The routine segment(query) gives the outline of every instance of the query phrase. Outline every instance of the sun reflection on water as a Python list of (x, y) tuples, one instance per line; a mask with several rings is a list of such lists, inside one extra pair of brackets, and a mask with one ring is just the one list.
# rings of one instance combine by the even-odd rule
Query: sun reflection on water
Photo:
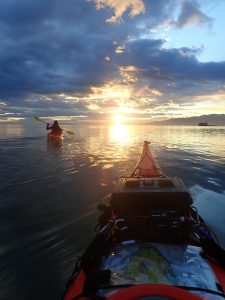
[(109, 140), (110, 140), (117, 143), (118, 144), (122, 145), (129, 144), (133, 141), (134, 136), (132, 131), (132, 127), (131, 127), (127, 125), (116, 124), (109, 127)]

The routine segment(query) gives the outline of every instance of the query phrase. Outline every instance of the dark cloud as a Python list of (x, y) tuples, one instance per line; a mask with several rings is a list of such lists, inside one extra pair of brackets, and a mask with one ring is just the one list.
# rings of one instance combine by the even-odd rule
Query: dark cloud
[[(0, 22), (2, 43), (0, 61), (0, 75), (2, 79), (0, 85), (0, 98), (13, 98), (17, 96), (24, 97), (33, 93), (46, 94), (65, 92), (69, 93), (74, 92), (88, 92), (90, 85), (100, 85), (106, 80), (110, 78), (110, 75), (113, 71), (113, 66), (104, 62), (104, 57), (107, 52), (109, 56), (115, 47), (111, 38), (107, 36), (107, 29), (101, 29), (100, 24), (109, 27), (105, 22), (101, 12), (96, 12), (92, 4), (84, 1), (68, 1), (65, 6), (63, 1), (40, 1), (34, 7), (30, 4), (36, 1), (17, 1), (4, 2), (0, 17), (2, 17)], [(35, 8), (37, 12), (36, 18), (31, 17), (35, 12)], [(91, 13), (95, 13), (93, 17)]]
[[(87, 94), (92, 93), (91, 87), (100, 87), (110, 82), (115, 82), (124, 85), (133, 85), (137, 90), (142, 88), (142, 84), (161, 91), (163, 95), (152, 95), (162, 102), (166, 100), (164, 95), (175, 98), (185, 93), (190, 94), (190, 86), (195, 94), (205, 85), (210, 86), (211, 90), (218, 88), (218, 84), (225, 79), (225, 63), (200, 63), (197, 59), (199, 49), (185, 47), (178, 49), (164, 49), (165, 41), (161, 39), (139, 39), (144, 35), (149, 34), (149, 30), (166, 23), (182, 27), (191, 22), (202, 24), (210, 23), (211, 19), (202, 12), (200, 6), (195, 1), (161, 0), (143, 1), (145, 8), (145, 12), (130, 18), (130, 10), (123, 13), (121, 22), (113, 24), (105, 22), (112, 17), (112, 11), (105, 9), (96, 10), (95, 1), (75, 0), (38, 0), (0, 0), (0, 36), (1, 40), (0, 57), (0, 100), (8, 104), (0, 107), (5, 112), (30, 113), (38, 111), (46, 115), (50, 111), (60, 114), (91, 114), (89, 107), (91, 103), (104, 109), (118, 105), (114, 99), (110, 98), (102, 100), (97, 99), (90, 101)], [(119, 71), (121, 66), (125, 67), (134, 66), (136, 71), (128, 73)], [(179, 17), (175, 17), (176, 10), (183, 3)], [(124, 52), (116, 53), (116, 48), (122, 46)], [(68, 94), (72, 97), (67, 100)], [(137, 98), (133, 93), (131, 97)], [(144, 107), (149, 104), (145, 102)], [(217, 84), (207, 84), (213, 82)]]
[(126, 52), (120, 55), (119, 62), (124, 67), (131, 65), (138, 69), (139, 77), (139, 81), (142, 79), (149, 83), (152, 87), (161, 91), (168, 96), (176, 94), (178, 98), (187, 90), (189, 94), (195, 95), (198, 90), (202, 90), (203, 87), (208, 86), (211, 82), (211, 88), (216, 92), (219, 84), (221, 87), (225, 80), (225, 62), (199, 62), (196, 57), (196, 54), (201, 50), (188, 48), (187, 47), (178, 49), (167, 49), (163, 48), (164, 40), (152, 40), (144, 39), (142, 40), (138, 40), (127, 43)]
[(16, 1), (14, 0), (0, 0), (1, 7), (0, 14), (1, 23), (2, 22), (9, 24), (12, 26), (18, 26), (18, 24), (23, 25), (21, 26), (33, 25), (48, 18), (52, 13), (54, 9), (54, 0), (47, 0), (49, 1), (41, 0), (37, 1), (21, 0)]

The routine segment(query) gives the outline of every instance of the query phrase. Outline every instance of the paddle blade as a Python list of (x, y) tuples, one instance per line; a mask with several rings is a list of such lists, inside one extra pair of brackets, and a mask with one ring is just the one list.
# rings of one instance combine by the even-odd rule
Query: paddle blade
[(75, 135), (75, 133), (71, 131), (64, 130), (67, 134), (71, 135)]

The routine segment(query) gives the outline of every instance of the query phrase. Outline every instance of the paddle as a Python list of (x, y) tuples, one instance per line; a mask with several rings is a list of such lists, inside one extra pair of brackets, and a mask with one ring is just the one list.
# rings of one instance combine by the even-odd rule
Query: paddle
[[(43, 120), (36, 116), (33, 116), (35, 120), (39, 121), (40, 122), (44, 122), (42, 123), (49, 124), (47, 122)], [(74, 132), (73, 131), (69, 131), (64, 129), (61, 130), (65, 131), (65, 132), (70, 135), (74, 135)]]

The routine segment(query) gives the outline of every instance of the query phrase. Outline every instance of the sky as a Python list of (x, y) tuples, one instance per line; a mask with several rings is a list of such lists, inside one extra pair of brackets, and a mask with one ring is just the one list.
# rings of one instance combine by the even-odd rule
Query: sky
[(225, 0), (59, 0), (0, 0), (0, 37), (1, 41), (0, 54), (0, 121), (10, 121), (34, 116), (57, 118), (61, 120), (108, 120), (114, 116), (131, 120), (141, 120), (152, 121), (173, 118), (225, 113), (225, 37), (224, 33), (225, 23)]

